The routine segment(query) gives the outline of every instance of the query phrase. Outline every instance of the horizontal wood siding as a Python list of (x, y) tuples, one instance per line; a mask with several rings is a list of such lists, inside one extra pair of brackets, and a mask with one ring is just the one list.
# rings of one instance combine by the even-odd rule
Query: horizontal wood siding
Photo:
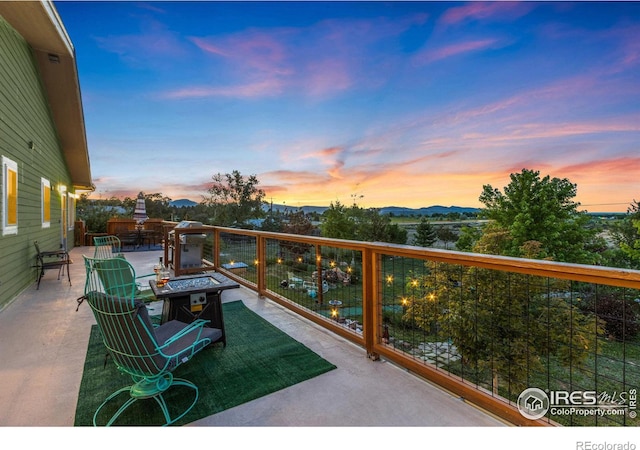
[[(35, 248), (33, 243), (36, 239), (43, 249), (56, 249), (60, 247), (61, 237), (61, 200), (58, 185), (64, 185), (72, 192), (71, 180), (61, 149), (47, 100), (31, 50), (26, 42), (5, 20), (0, 17), (0, 156), (4, 156), (18, 163), (18, 234), (0, 236), (0, 310), (23, 290), (35, 286), (36, 273), (33, 267), (35, 260)], [(51, 228), (43, 228), (41, 221), (41, 178), (49, 179), (51, 186)], [(67, 239), (69, 249), (74, 244), (72, 231)], [(34, 142), (35, 148), (30, 150), (29, 142)]]

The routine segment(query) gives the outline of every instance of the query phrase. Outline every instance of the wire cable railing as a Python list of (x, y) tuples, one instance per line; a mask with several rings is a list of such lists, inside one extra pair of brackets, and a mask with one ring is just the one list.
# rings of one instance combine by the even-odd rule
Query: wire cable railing
[(209, 268), (221, 272), (270, 299), (365, 348), (370, 359), (386, 358), (516, 425), (617, 426), (637, 426), (637, 390), (640, 385), (640, 271), (504, 257), (381, 243), (373, 243), (219, 227), (205, 227), (212, 238), (204, 253)]

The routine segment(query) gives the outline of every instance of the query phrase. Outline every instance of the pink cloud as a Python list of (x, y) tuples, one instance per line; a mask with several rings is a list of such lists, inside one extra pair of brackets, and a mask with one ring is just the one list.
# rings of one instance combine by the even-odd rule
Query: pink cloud
[(535, 5), (528, 4), (527, 2), (508, 2), (496, 1), (494, 2), (471, 2), (462, 6), (450, 8), (441, 16), (440, 21), (441, 25), (455, 25), (468, 20), (480, 20), (503, 19), (508, 18), (512, 19), (520, 17), (528, 13)]
[(587, 173), (590, 179), (600, 179), (607, 180), (603, 182), (609, 182), (613, 181), (617, 183), (635, 182), (638, 181), (640, 174), (640, 169), (634, 171), (633, 168), (640, 168), (640, 156), (623, 156), (611, 158), (594, 160), (576, 164), (566, 165), (557, 169), (560, 172), (569, 174), (569, 176), (584, 177)]
[(198, 86), (187, 87), (165, 92), (159, 95), (160, 98), (173, 99), (205, 98), (214, 97), (224, 97), (247, 98), (271, 96), (277, 95), (282, 92), (282, 83), (276, 79), (271, 79), (243, 85), (220, 87)]
[[(227, 76), (237, 88), (203, 87), (178, 89), (164, 98), (177, 98), (218, 95), (233, 95), (248, 96), (248, 91), (257, 96), (296, 91), (315, 100), (341, 93), (356, 86), (360, 88), (379, 84), (385, 75), (392, 72), (394, 64), (387, 60), (393, 56), (381, 58), (368, 56), (371, 49), (377, 56), (376, 47), (382, 42), (394, 39), (410, 27), (423, 24), (427, 19), (426, 14), (417, 14), (391, 21), (383, 18), (360, 20), (336, 19), (322, 21), (305, 28), (292, 28), (250, 29), (223, 36), (208, 37), (196, 36), (189, 38), (192, 44), (215, 65), (217, 81)], [(258, 80), (267, 80), (279, 89), (251, 89), (259, 86)], [(372, 72), (368, 65), (373, 57), (378, 70)]]
[[(152, 21), (147, 29), (138, 34), (123, 35), (117, 36), (109, 36), (102, 38), (96, 38), (97, 44), (106, 50), (117, 54), (124, 60), (134, 64), (150, 64), (159, 65), (161, 61), (168, 57), (184, 57), (187, 53), (186, 49), (177, 34), (166, 29), (165, 26), (157, 22)], [(160, 54), (163, 58), (161, 59), (157, 58)]]
[(460, 110), (444, 116), (446, 123), (453, 124), (469, 123), (484, 118), (491, 121), (494, 126), (504, 121), (508, 123), (514, 123), (519, 120), (525, 123), (531, 123), (538, 117), (549, 118), (549, 105), (554, 105), (554, 111), (558, 112), (566, 108), (576, 108), (577, 102), (594, 101), (596, 97), (603, 99), (597, 101), (605, 101), (615, 94), (635, 92), (638, 88), (634, 86), (629, 86), (617, 80), (613, 82), (602, 81), (597, 74), (582, 74), (516, 93), (505, 98), (473, 108)]
[(306, 154), (305, 157), (317, 157), (322, 159), (331, 160), (335, 156), (341, 154), (343, 150), (341, 147), (330, 147)]
[(414, 61), (419, 64), (426, 64), (461, 54), (475, 51), (479, 51), (494, 47), (497, 42), (497, 39), (485, 39), (481, 40), (469, 41), (450, 45), (435, 50), (427, 49), (423, 50), (415, 56)]
[(292, 74), (292, 69), (289, 62), (288, 47), (285, 40), (292, 31), (284, 28), (271, 33), (255, 30), (232, 35), (222, 38), (208, 38), (192, 37), (191, 41), (204, 52), (223, 57), (246, 69), (253, 70), (268, 74)]
[(346, 90), (353, 85), (353, 80), (350, 71), (349, 64), (343, 59), (328, 59), (320, 61), (311, 61), (306, 68), (307, 77), (303, 84), (306, 86), (306, 90), (309, 95), (316, 97), (328, 95), (333, 92)]
[(627, 68), (630, 66), (637, 65), (640, 61), (640, 39), (637, 38), (640, 34), (640, 27), (636, 26), (631, 27), (623, 27), (619, 30), (618, 35), (620, 40), (621, 62), (623, 68)]

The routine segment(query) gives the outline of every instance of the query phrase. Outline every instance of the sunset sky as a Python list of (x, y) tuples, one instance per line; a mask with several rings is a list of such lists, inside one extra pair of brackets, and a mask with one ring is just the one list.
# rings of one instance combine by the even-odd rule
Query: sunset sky
[(640, 2), (453, 3), (433, 2), (62, 2), (55, 3), (75, 47), (96, 197), (135, 197), (139, 191), (201, 201), (214, 174), (238, 170), (244, 175), (256, 175), (269, 200), (293, 207), (357, 201), (363, 207), (482, 206), (477, 200), (485, 183), (501, 189), (509, 183), (509, 175), (526, 168), (576, 183), (582, 208), (591, 211), (625, 211), (634, 200), (640, 200)]

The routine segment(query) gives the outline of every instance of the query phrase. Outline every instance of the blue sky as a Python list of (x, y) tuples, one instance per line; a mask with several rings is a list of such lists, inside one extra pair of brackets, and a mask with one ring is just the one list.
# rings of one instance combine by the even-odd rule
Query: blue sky
[(528, 168), (578, 184), (578, 200), (589, 211), (624, 211), (640, 194), (640, 2), (486, 2), (99, 2), (60, 2), (55, 3), (76, 50), (96, 198), (134, 196), (140, 191), (200, 201), (215, 174), (238, 170), (244, 175), (256, 175), (269, 200), (293, 206), (324, 205), (337, 201), (350, 204), (357, 195), (360, 206), (482, 206), (477, 200), (485, 183), (501, 189), (509, 183), (509, 174)]

